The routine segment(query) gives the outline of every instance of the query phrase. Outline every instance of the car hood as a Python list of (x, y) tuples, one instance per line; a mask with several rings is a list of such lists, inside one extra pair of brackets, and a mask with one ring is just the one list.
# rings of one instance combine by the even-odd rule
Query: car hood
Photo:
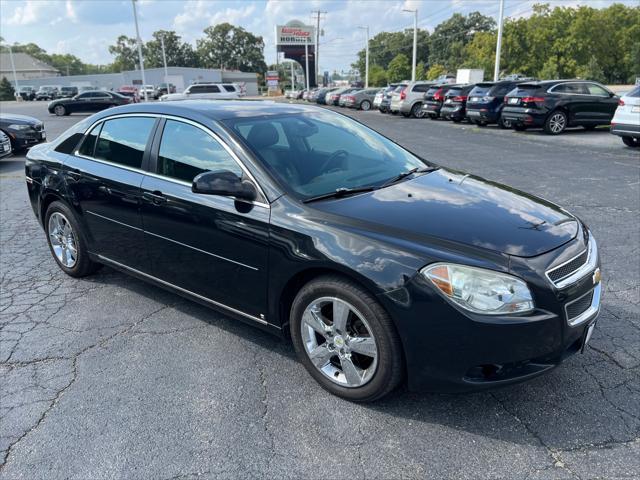
[(6, 114), (2, 113), (4, 114), (0, 114), (0, 123), (9, 125), (10, 124), (26, 124), (33, 125), (41, 123), (38, 119), (31, 117), (23, 115), (17, 114)]
[(529, 257), (541, 254), (558, 247), (574, 238), (578, 231), (578, 222), (576, 218), (554, 204), (504, 185), (444, 168), (382, 189), (352, 197), (314, 203), (315, 208), (369, 225), (369, 227), (393, 236), (427, 243), (430, 239), (437, 238), (516, 256)]

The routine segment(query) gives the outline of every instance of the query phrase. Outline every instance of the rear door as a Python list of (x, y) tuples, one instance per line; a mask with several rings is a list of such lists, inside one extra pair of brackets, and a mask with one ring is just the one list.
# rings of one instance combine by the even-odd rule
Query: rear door
[(106, 120), (96, 125), (85, 137), (77, 151), (65, 161), (65, 172), (67, 184), (80, 208), (87, 226), (90, 247), (90, 251), (107, 259), (143, 272), (150, 270), (143, 241), (141, 216), (140, 211), (141, 193), (140, 186), (145, 174), (143, 168), (148, 159), (156, 118), (149, 116), (130, 115)]
[(593, 83), (586, 83), (585, 86), (589, 96), (593, 120), (599, 123), (608, 124), (613, 116), (618, 105), (619, 98), (609, 91), (597, 84)]
[(155, 277), (211, 301), (260, 319), (267, 312), (267, 262), (270, 208), (267, 203), (239, 201), (231, 197), (198, 194), (191, 192), (193, 178), (206, 170), (228, 170), (240, 176), (249, 176), (222, 140), (200, 124), (168, 118), (160, 127), (161, 132), (156, 135), (150, 169), (153, 174), (145, 177), (142, 183), (142, 212), (145, 234), (145, 239), (152, 262)]

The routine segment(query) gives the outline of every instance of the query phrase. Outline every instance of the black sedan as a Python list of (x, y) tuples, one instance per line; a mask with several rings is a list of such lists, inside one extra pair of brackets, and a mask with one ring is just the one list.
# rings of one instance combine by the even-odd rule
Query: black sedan
[(87, 118), (52, 143), (31, 150), (26, 160), (26, 179), (32, 208), (45, 231), (53, 258), (65, 273), (80, 278), (105, 264), (267, 330), (290, 337), (299, 358), (313, 378), (329, 391), (353, 401), (369, 401), (382, 397), (408, 378), (409, 388), (460, 392), (526, 380), (551, 370), (588, 343), (600, 308), (601, 289), (598, 250), (592, 234), (578, 218), (549, 202), (497, 183), (434, 165), (352, 119), (317, 107), (259, 102), (219, 102), (189, 101), (123, 106)]
[(568, 127), (581, 126), (589, 130), (601, 125), (609, 125), (618, 105), (619, 98), (604, 86), (592, 81), (574, 80), (550, 80), (552, 81), (529, 82), (520, 84), (506, 96), (502, 113), (502, 119), (511, 122), (514, 128), (521, 131), (531, 127), (542, 127), (546, 133), (554, 135), (560, 134)]
[(55, 100), (49, 103), (48, 108), (49, 113), (54, 113), (59, 116), (63, 116), (78, 112), (97, 112), (115, 106), (124, 105), (132, 103), (132, 99), (115, 92), (97, 90), (95, 91), (86, 91), (71, 98), (67, 98)]
[(0, 113), (0, 130), (6, 134), (10, 139), (12, 150), (16, 152), (23, 150), (46, 140), (46, 132), (44, 128), (44, 123), (36, 118), (18, 114)]

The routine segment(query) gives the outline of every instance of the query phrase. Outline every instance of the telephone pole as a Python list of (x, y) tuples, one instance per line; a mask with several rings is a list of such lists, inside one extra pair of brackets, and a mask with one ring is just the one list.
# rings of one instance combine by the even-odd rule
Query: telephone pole
[(312, 11), (311, 13), (316, 16), (316, 33), (315, 56), (315, 77), (317, 82), (319, 70), (319, 49), (320, 25), (321, 15), (327, 14), (327, 11), (316, 10), (318, 11)]
[(132, 0), (132, 5), (133, 9), (136, 34), (137, 46), (140, 65), (141, 72), (144, 97), (145, 101), (148, 101), (147, 91), (144, 87), (146, 83), (144, 68), (144, 63), (142, 51), (142, 43), (139, 31), (136, 6), (136, 0)]
[(500, 63), (501, 49), (503, 29), (504, 15), (504, 0), (500, 0), (498, 28), (496, 50), (495, 66), (494, 73), (494, 81), (498, 81), (500, 72)]

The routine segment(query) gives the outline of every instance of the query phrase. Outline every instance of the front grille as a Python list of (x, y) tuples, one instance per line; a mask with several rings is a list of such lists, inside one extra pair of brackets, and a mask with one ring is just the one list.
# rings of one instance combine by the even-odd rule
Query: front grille
[(562, 280), (562, 279), (566, 278), (572, 274), (586, 263), (588, 259), (588, 251), (586, 250), (578, 256), (566, 263), (548, 271), (547, 274), (550, 280), (555, 283)]
[(592, 289), (591, 291), (579, 298), (570, 302), (565, 305), (565, 309), (567, 317), (568, 322), (571, 323), (573, 318), (574, 319), (576, 318), (589, 309), (592, 303), (594, 292)]

